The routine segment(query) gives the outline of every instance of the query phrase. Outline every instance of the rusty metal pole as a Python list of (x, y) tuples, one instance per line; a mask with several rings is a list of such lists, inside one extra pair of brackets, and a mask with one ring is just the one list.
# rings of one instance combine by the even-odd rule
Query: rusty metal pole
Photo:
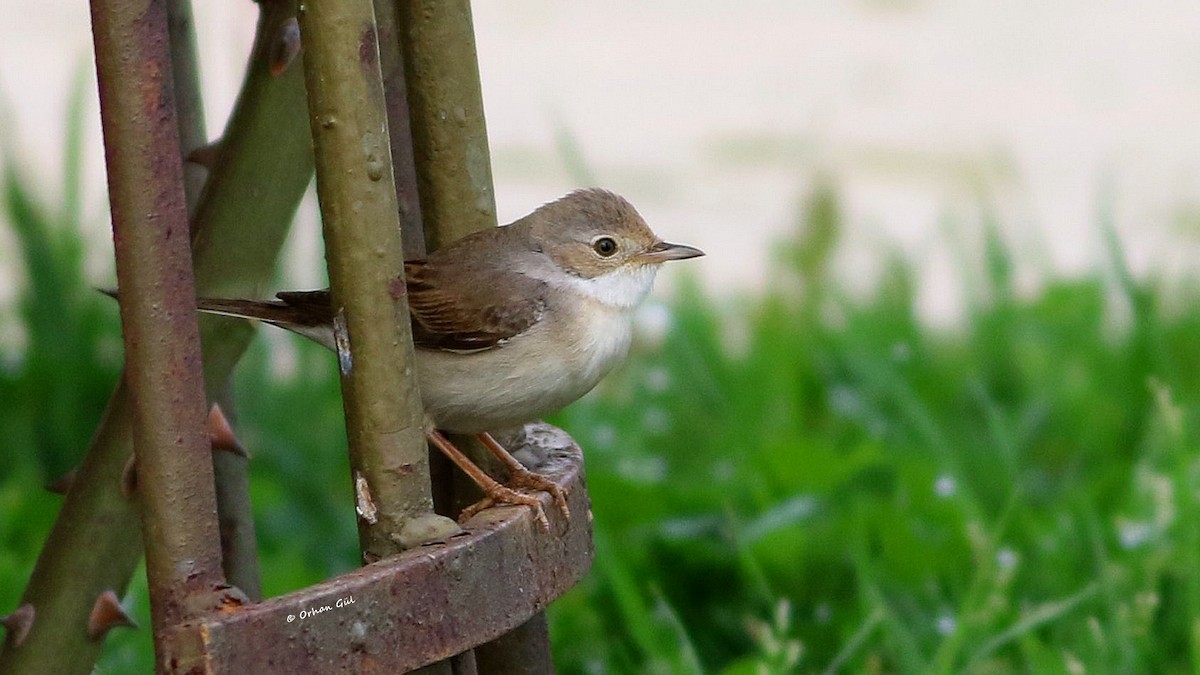
[[(193, 255), (197, 286), (204, 295), (239, 297), (252, 295), (269, 280), (274, 260), (303, 191), (312, 176), (311, 142), (305, 137), (308, 128), (301, 68), (293, 67), (274, 74), (268, 63), (295, 12), (293, 0), (263, 0), (254, 50), (238, 102), (226, 128), (220, 160), (211, 172), (193, 222)], [(134, 501), (122, 494), (122, 469), (131, 455), (132, 408), (123, 378), (114, 394), (34, 567), (19, 606), (31, 608), (34, 619), (22, 641), (10, 640), (0, 649), (0, 673), (53, 673), (66, 675), (90, 673), (105, 641), (88, 637), (86, 631), (63, 628), (85, 625), (98, 597), (110, 590), (122, 596), (141, 556), (142, 542)], [(212, 394), (221, 390), (234, 363), (249, 342), (254, 330), (242, 322), (212, 318), (202, 322), (205, 374)]]
[[(208, 167), (186, 159), (207, 143), (195, 32), (190, 0), (168, 0), (167, 5), (170, 47), (181, 156), (184, 160), (184, 187), (189, 215), (195, 213), (208, 173)], [(212, 452), (212, 458), (215, 481), (224, 574), (229, 582), (239, 588), (251, 599), (262, 599), (249, 487), (248, 457), (230, 452)], [(216, 398), (227, 416), (233, 412), (230, 388), (227, 384)]]
[(92, 0), (91, 7), (114, 236), (128, 384), (134, 403), (133, 434), (156, 646), (160, 657), (165, 651), (166, 629), (204, 609), (195, 596), (212, 592), (223, 584), (209, 441), (206, 428), (206, 401), (200, 355), (200, 336), (194, 305), (195, 291), (177, 123), (174, 108), (168, 38), (166, 0)]
[(334, 307), (335, 333), (349, 440), (353, 483), (363, 560), (372, 562), (419, 543), (458, 531), (455, 522), (433, 513), (424, 432), (424, 414), (417, 387), (408, 311), (404, 297), (402, 245), (381, 79), (377, 33), (371, 0), (306, 3), (300, 14), (310, 118), (317, 168), (318, 189)]
[[(426, 239), (430, 248), (437, 248), (470, 233), (497, 225), (490, 158), (470, 5), (469, 0), (396, 0), (410, 109), (414, 152)], [(554, 671), (545, 616), (541, 611), (517, 629), (474, 650), (480, 673), (550, 673)]]

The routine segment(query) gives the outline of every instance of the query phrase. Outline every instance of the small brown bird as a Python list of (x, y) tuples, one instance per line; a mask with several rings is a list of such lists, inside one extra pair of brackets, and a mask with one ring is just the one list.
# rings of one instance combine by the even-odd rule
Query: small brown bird
[[(628, 354), (634, 311), (648, 294), (661, 263), (705, 255), (694, 247), (664, 242), (655, 235), (630, 203), (612, 192), (590, 188), (571, 193), (506, 226), (476, 232), (432, 253), (427, 259), (404, 263), (419, 388), (426, 413), (437, 430), (476, 435), (510, 470), (509, 488), (491, 479), (436, 430), (428, 432), (429, 439), (482, 487), (487, 498), (464, 511), (463, 518), (497, 502), (532, 506), (545, 525), (539, 499), (512, 489), (522, 487), (550, 491), (565, 514), (566, 500), (553, 482), (529, 471), (498, 444), (487, 432), (520, 425), (553, 413), (586, 394)], [(281, 292), (275, 301), (199, 299), (201, 311), (260, 320), (290, 330), (334, 350), (333, 313), (329, 291)]]

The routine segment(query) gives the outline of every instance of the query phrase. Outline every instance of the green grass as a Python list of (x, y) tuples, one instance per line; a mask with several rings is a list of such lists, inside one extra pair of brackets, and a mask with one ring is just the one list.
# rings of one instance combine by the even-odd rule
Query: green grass
[[(851, 672), (1191, 672), (1199, 668), (1197, 436), (1200, 295), (1188, 284), (1166, 294), (1163, 283), (1132, 278), (1112, 237), (1112, 264), (1105, 274), (1051, 281), (1031, 296), (1013, 289), (1013, 260), (994, 227), (966, 285), (978, 290), (962, 328), (933, 331), (916, 315), (912, 271), (894, 261), (871, 298), (854, 299), (841, 292), (815, 254), (839, 227), (833, 194), (823, 190), (812, 198), (802, 229), (803, 246), (777, 269), (771, 292), (722, 312), (694, 288), (686, 288), (672, 306), (674, 324), (661, 348), (637, 355), (624, 374), (566, 412), (560, 421), (589, 448), (588, 474), (600, 543), (596, 574), (558, 605), (552, 619), (564, 671), (588, 671), (596, 664), (619, 664), (614, 671), (695, 672), (693, 653), (707, 672), (821, 672), (835, 665)], [(1130, 318), (1113, 319), (1123, 305)]]
[[(959, 672), (976, 673), (1179, 673), (1200, 671), (1200, 288), (1193, 281), (1138, 278), (1130, 274), (1109, 227), (1110, 263), (1092, 275), (1049, 279), (1037, 292), (1019, 293), (1000, 225), (988, 225), (983, 250), (964, 254), (962, 286), (972, 290), (966, 320), (954, 329), (934, 329), (916, 313), (914, 272), (902, 259), (891, 260), (872, 293), (851, 296), (833, 278), (830, 263), (842, 226), (834, 190), (823, 186), (808, 197), (792, 241), (779, 246), (767, 291), (757, 296), (715, 299), (688, 280), (666, 304), (670, 324), (661, 338), (640, 343), (629, 365), (555, 419), (584, 444), (598, 555), (592, 573), (549, 611), (556, 658), (563, 673)], [(23, 278), (19, 304), (0, 326), (22, 325), (28, 347), (0, 358), (0, 432), (9, 450), (0, 454), (0, 612), (14, 606), (59, 502), (39, 487), (78, 462), (120, 365), (116, 310), (83, 275), (77, 173), (72, 172), (63, 199), (44, 198), (10, 165), (4, 176), (4, 223), (20, 241)], [(266, 591), (279, 594), (354, 567), (357, 556), (336, 375), (331, 358), (312, 344), (289, 339), (273, 350), (260, 339), (239, 369), (234, 388), (243, 440), (253, 453), (252, 480)], [(101, 672), (150, 672), (149, 636), (144, 630), (114, 633)], [(143, 581), (131, 590), (135, 610), (148, 625)]]

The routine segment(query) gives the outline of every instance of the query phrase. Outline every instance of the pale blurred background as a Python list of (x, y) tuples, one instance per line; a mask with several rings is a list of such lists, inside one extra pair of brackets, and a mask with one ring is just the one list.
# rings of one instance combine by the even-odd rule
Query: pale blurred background
[[(851, 281), (871, 278), (886, 251), (898, 247), (921, 269), (920, 307), (935, 320), (953, 319), (961, 309), (955, 244), (975, 240), (983, 209), (995, 211), (1020, 262), (1019, 280), (1029, 286), (1047, 271), (1073, 272), (1097, 263), (1104, 254), (1098, 214), (1109, 208), (1135, 270), (1159, 270), (1171, 275), (1194, 269), (1200, 220), (1200, 45), (1200, 4), (1190, 0), (1122, 1), (910, 0), (575, 2), (492, 0), (474, 3), (475, 22), (501, 221), (506, 222), (578, 185), (567, 160), (576, 150), (599, 183), (629, 196), (664, 237), (699, 245), (711, 253), (700, 269), (709, 287), (740, 289), (762, 283), (770, 246), (793, 226), (798, 199), (818, 176), (837, 184), (848, 215), (838, 274)], [(87, 96), (88, 198), (95, 235), (92, 269), (100, 282), (111, 265), (103, 203), (104, 186), (87, 5), (81, 0), (1, 1), (0, 80), (2, 135), (42, 184), (57, 186), (67, 101), (75, 76), (83, 77)], [(210, 136), (219, 135), (237, 90), (257, 10), (250, 0), (196, 3)], [(302, 285), (319, 281), (312, 265), (318, 250), (311, 199), (289, 254), (300, 262), (287, 279)], [(17, 277), (9, 232), (0, 227), (0, 303), (11, 303)]]

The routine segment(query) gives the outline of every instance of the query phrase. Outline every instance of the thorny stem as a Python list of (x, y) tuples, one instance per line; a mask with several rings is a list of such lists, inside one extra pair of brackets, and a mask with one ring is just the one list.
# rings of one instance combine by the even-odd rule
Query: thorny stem
[[(275, 258), (312, 170), (302, 72), (295, 64), (276, 78), (268, 73), (268, 61), (286, 20), (296, 15), (292, 0), (264, 0), (254, 50), (238, 103), (225, 132), (221, 149), (193, 218), (193, 258), (198, 292), (204, 295), (234, 297), (255, 295), (268, 283)], [(116, 390), (34, 569), (21, 601), (36, 606), (37, 619), (22, 647), (0, 650), (0, 673), (90, 673), (104, 643), (89, 640), (83, 627), (98, 595), (110, 588), (122, 595), (141, 556), (142, 548), (135, 505), (120, 495), (120, 474), (131, 453), (131, 410), (123, 380)], [(253, 331), (241, 322), (206, 317), (201, 323), (206, 383), (210, 398), (222, 388), (234, 363), (248, 344)]]

